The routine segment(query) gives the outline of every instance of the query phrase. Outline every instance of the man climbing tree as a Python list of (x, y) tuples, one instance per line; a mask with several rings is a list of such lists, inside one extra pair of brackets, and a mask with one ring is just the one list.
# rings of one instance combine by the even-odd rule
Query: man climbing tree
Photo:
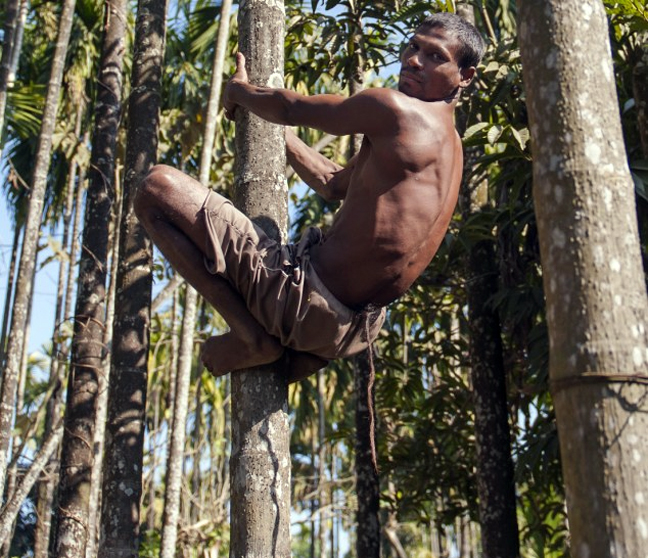
[(243, 54), (237, 54), (237, 69), (224, 91), (224, 105), (229, 118), (241, 107), (275, 124), (309, 126), (337, 135), (361, 133), (365, 136), (360, 152), (343, 169), (301, 142), (293, 132), (286, 128), (287, 157), (301, 178), (324, 198), (345, 200), (326, 236), (318, 229), (310, 228), (296, 245), (278, 245), (225, 199), (173, 168), (155, 166), (144, 181), (135, 205), (138, 216), (164, 255), (224, 317), (232, 331), (206, 341), (201, 358), (214, 375), (275, 361), (288, 349), (290, 381), (296, 380), (322, 367), (327, 360), (357, 353), (373, 342), (383, 322), (385, 305), (403, 294), (430, 262), (442, 240), (455, 207), (462, 169), (462, 148), (452, 118), (461, 90), (471, 83), (485, 45), (475, 28), (453, 14), (431, 15), (416, 31), (402, 54), (399, 90), (369, 89), (349, 98), (333, 95), (304, 96), (288, 90), (254, 86), (248, 82)]

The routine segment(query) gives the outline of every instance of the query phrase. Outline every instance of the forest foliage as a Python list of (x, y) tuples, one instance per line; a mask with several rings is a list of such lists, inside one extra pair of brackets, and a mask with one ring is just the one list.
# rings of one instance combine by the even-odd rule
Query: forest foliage
[[(457, 119), (466, 153), (465, 193), (437, 256), (409, 292), (390, 306), (387, 321), (376, 344), (378, 437), (382, 519), (396, 518), (398, 538), (411, 558), (427, 558), (451, 551), (460, 556), (479, 556), (475, 441), (467, 305), (467, 257), (477, 242), (489, 241), (494, 249), (497, 288), (485, 303), (496, 312), (501, 324), (521, 551), (524, 557), (556, 557), (570, 555), (557, 434), (548, 379), (548, 344), (540, 258), (532, 195), (532, 160), (513, 0), (476, 0), (469, 3), (489, 46), (474, 87), (460, 102)], [(338, 360), (327, 367), (324, 391), (313, 376), (290, 388), (294, 556), (351, 556), (355, 533), (353, 363)], [(301, 92), (347, 93), (358, 57), (364, 62), (364, 86), (394, 87), (397, 79), (399, 50), (408, 34), (429, 10), (455, 11), (455, 1), (420, 2), (404, 0), (287, 0), (286, 5), (286, 85)], [(53, 259), (74, 280), (79, 253), (59, 239), (70, 209), (66, 204), (69, 184), (83, 196), (91, 149), (90, 139), (104, 12), (102, 0), (77, 0), (53, 147), (40, 240), (40, 268)], [(195, 360), (192, 375), (178, 546), (189, 556), (203, 556), (203, 552), (228, 553), (229, 379), (211, 377)], [(159, 160), (197, 177), (213, 52), (220, 10), (216, 0), (177, 0), (169, 5), (160, 130)], [(30, 173), (37, 142), (60, 5), (57, 0), (31, 0), (15, 82), (10, 86), (2, 142), (2, 193), (16, 229), (23, 226)], [(182, 284), (152, 314), (147, 404), (141, 556), (158, 556), (163, 508), (168, 435), (175, 402), (174, 379), (184, 300)], [(641, 0), (606, 1), (619, 101), (629, 163), (635, 183), (643, 256), (648, 258), (648, 159), (642, 146), (632, 79), (648, 34), (648, 11)], [(72, 330), (68, 315), (53, 325), (52, 340), (26, 359), (14, 430), (15, 465), (20, 476), (43, 441), (51, 359), (58, 359), (65, 369)], [(312, 223), (327, 228), (337, 207), (306, 191), (295, 176), (289, 176), (292, 238)], [(234, 125), (220, 115), (210, 172), (210, 185), (226, 196), (233, 179)], [(36, 494), (32, 491), (22, 507), (9, 556), (25, 556), (33, 546)], [(341, 163), (349, 150), (349, 138), (331, 138), (312, 130), (299, 130), (301, 137)], [(197, 340), (224, 330), (223, 320), (202, 302), (196, 324)], [(156, 294), (174, 279), (174, 270), (157, 254), (154, 269)], [(231, 75), (237, 37), (235, 12), (223, 76)], [(118, 175), (124, 167), (127, 118), (124, 111), (118, 140)], [(130, 76), (132, 33), (126, 51), (125, 76)], [(130, 33), (134, 30), (135, 3), (128, 11)], [(385, 556), (396, 556), (385, 542)], [(480, 191), (477, 206), (471, 192)], [(127, 79), (123, 99), (130, 95)]]

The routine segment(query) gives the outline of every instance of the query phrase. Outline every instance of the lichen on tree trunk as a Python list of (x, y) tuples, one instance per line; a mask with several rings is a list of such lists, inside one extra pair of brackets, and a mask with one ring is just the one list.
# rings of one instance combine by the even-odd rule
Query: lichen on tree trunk
[(550, 342), (550, 374), (559, 434), (574, 557), (643, 556), (648, 542), (648, 515), (644, 500), (648, 495), (648, 399), (644, 379), (648, 354), (648, 306), (639, 246), (633, 182), (629, 174), (621, 128), (604, 6), (599, 0), (549, 0), (545, 2), (521, 2), (519, 33), (532, 141), (535, 204), (539, 233)]

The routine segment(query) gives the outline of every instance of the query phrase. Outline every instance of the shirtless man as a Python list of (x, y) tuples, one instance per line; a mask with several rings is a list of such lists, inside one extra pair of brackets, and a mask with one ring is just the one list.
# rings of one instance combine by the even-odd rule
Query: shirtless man
[(289, 380), (296, 380), (323, 366), (330, 359), (357, 353), (373, 341), (384, 319), (384, 306), (402, 295), (426, 268), (442, 242), (456, 204), (463, 165), (461, 142), (452, 119), (461, 90), (471, 83), (484, 49), (483, 39), (471, 25), (452, 13), (431, 15), (415, 32), (402, 53), (398, 91), (381, 88), (369, 89), (349, 98), (336, 95), (304, 96), (288, 90), (255, 86), (249, 83), (243, 55), (237, 54), (236, 71), (225, 88), (223, 104), (229, 118), (242, 107), (268, 121), (286, 126), (309, 126), (334, 135), (364, 134), (361, 150), (344, 168), (323, 157), (286, 128), (287, 159), (304, 182), (327, 200), (344, 200), (325, 236), (317, 229), (308, 230), (298, 245), (280, 246), (273, 242), (223, 198), (177, 170), (156, 165), (143, 182), (135, 205), (136, 213), (158, 247), (174, 267), (217, 309), (231, 328), (228, 333), (207, 340), (200, 359), (216, 375), (273, 362), (289, 348)]

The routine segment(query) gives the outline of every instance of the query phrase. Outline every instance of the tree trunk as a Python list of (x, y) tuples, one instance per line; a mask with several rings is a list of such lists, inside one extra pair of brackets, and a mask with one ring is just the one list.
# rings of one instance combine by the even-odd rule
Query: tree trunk
[[(175, 402), (171, 428), (169, 436), (166, 484), (162, 534), (160, 553), (161, 558), (173, 558), (176, 553), (176, 546), (179, 520), (180, 516), (181, 493), (185, 452), (186, 427), (187, 423), (189, 394), (193, 356), (193, 342), (196, 317), (196, 300), (194, 295), (193, 302), (190, 306), (185, 305), (182, 323), (181, 340), (178, 363), (178, 371), (176, 377)], [(195, 290), (187, 284), (187, 294), (185, 301), (189, 298), (190, 289), (195, 295)]]
[(516, 508), (515, 488), (508, 413), (506, 381), (499, 316), (489, 302), (493, 293), (497, 292), (497, 267), (495, 259), (494, 240), (481, 240), (471, 248), (468, 261), (468, 278), (467, 284), (469, 315), (471, 372), (475, 413), (475, 433), (477, 452), (477, 466), (476, 471), (479, 500), (479, 510), (484, 558), (516, 558), (519, 554), (519, 541)]
[(9, 323), (12, 297), (14, 290), (16, 267), (16, 262), (18, 257), (20, 244), (20, 238), (23, 228), (20, 224), (16, 223), (14, 231), (14, 237), (12, 247), (10, 265), (7, 280), (7, 287), (5, 299), (2, 326), (2, 331), (0, 337), (0, 369), (4, 369), (5, 359), (6, 336)]
[(326, 482), (326, 449), (325, 436), (326, 432), (325, 401), (326, 396), (325, 391), (325, 381), (324, 370), (318, 370), (316, 375), (317, 381), (317, 400), (318, 420), (317, 439), (318, 443), (317, 456), (317, 494), (319, 522), (318, 538), (319, 542), (319, 554), (322, 558), (326, 555), (327, 523), (325, 515), (325, 510), (327, 497)]
[[(356, 396), (355, 423), (356, 427), (355, 456), (356, 491), (358, 496), (358, 508), (356, 516), (356, 554), (367, 558), (378, 557), (380, 553), (381, 528), (379, 515), (380, 507), (379, 475), (374, 466), (371, 448), (371, 440), (376, 437), (375, 420), (372, 422), (368, 404), (370, 399), (373, 408), (374, 396), (373, 386), (369, 394), (370, 363), (366, 351), (354, 357), (354, 389)], [(358, 18), (356, 31), (352, 41), (354, 48), (354, 62), (352, 75), (350, 81), (350, 95), (356, 94), (364, 90), (364, 62), (362, 48), (362, 21)], [(354, 134), (350, 146), (350, 158), (360, 152), (363, 139), (362, 134)]]
[(88, 523), (91, 472), (94, 460), (94, 441), (99, 378), (102, 373), (103, 363), (109, 230), (112, 203), (115, 195), (114, 184), (115, 153), (121, 108), (122, 70), (125, 36), (126, 0), (109, 0), (106, 4), (105, 26), (97, 97), (88, 193), (87, 197), (80, 264), (65, 418), (65, 430), (61, 460), (58, 505), (59, 511), (53, 552), (59, 557), (84, 558), (89, 530)]
[(55, 124), (66, 53), (71, 31), (75, 0), (65, 0), (63, 3), (50, 77), (43, 111), (42, 122), (34, 165), (31, 190), (28, 206), (23, 247), (20, 260), (6, 360), (3, 374), (2, 391), (0, 398), (0, 495), (4, 492), (8, 449), (12, 424), (17, 382), (23, 346), (25, 328), (28, 318), (27, 312), (36, 260), (36, 254), (49, 166), (53, 132)]
[[(257, 556), (285, 558), (290, 557), (290, 461), (287, 386), (283, 373), (284, 359), (277, 363), (232, 374), (231, 535), (231, 556), (246, 558)], [(278, 240), (286, 238), (287, 216), (287, 187), (284, 174), (285, 168), (284, 128), (266, 122), (246, 111), (236, 111), (236, 178), (234, 188), (234, 199), (237, 206), (260, 225), (269, 236)], [(247, 0), (239, 9), (239, 49), (247, 56), (250, 82), (273, 87), (283, 86), (284, 1)]]
[[(648, 347), (648, 308), (638, 237), (633, 183), (628, 170), (618, 107), (605, 12), (601, 1), (551, 0), (544, 2), (521, 2), (519, 32), (533, 149), (534, 195), (540, 242), (550, 344), (550, 378), (560, 441), (573, 557), (644, 556), (648, 537), (648, 516), (644, 499), (648, 492), (648, 405), (646, 398)], [(595, 63), (596, 71), (582, 71)]]
[[(468, 323), (470, 334), (470, 351), (471, 373), (475, 411), (475, 434), (477, 453), (476, 475), (479, 498), (479, 510), (484, 558), (516, 558), (519, 554), (519, 534), (516, 512), (516, 500), (509, 420), (505, 369), (499, 316), (489, 301), (498, 288), (498, 273), (494, 238), (476, 242), (470, 249), (467, 264)], [(481, 205), (488, 202), (488, 183), (476, 184), (464, 181), (462, 185), (461, 205), (463, 218), (467, 220), (471, 214), (480, 211)], [(471, 168), (484, 152), (479, 148), (471, 148), (465, 152), (464, 176), (471, 176)], [(474, 6), (462, 3), (457, 5), (457, 13), (474, 25)], [(456, 122), (461, 135), (465, 132), (467, 111), (460, 111)]]
[(58, 447), (61, 441), (63, 430), (60, 424), (49, 433), (41, 449), (36, 455), (32, 463), (27, 472), (23, 476), (19, 485), (10, 498), (2, 510), (0, 517), (0, 546), (8, 543), (8, 537), (12, 531), (12, 527), (23, 503), (51, 455)]
[[(94, 460), (91, 476), (88, 524), (88, 540), (86, 546), (86, 558), (95, 558), (97, 554), (97, 547), (99, 540), (99, 518), (101, 506), (101, 491), (103, 471), (103, 459), (105, 443), (106, 420), (108, 409), (108, 397), (109, 393), (111, 360), (109, 351), (105, 351), (102, 366), (103, 373), (99, 378), (96, 417), (97, 417), (93, 450)], [(119, 259), (119, 238), (120, 218), (119, 214), (115, 209), (119, 206), (118, 169), (114, 174), (116, 196), (112, 214), (113, 234), (110, 240), (111, 248), (110, 270), (106, 309), (105, 327), (103, 341), (105, 347), (111, 346), (114, 320), (114, 307), (116, 291), (116, 278)]]
[[(51, 399), (47, 407), (47, 413), (45, 425), (45, 437), (49, 434), (54, 424), (58, 422), (61, 411), (63, 382), (61, 377), (64, 373), (66, 351), (62, 350), (60, 327), (67, 317), (64, 313), (66, 276), (73, 273), (72, 261), (76, 255), (73, 249), (68, 252), (68, 244), (70, 236), (70, 229), (74, 210), (75, 188), (78, 166), (73, 156), (67, 180), (66, 200), (63, 215), (63, 227), (62, 250), (70, 254), (68, 262), (61, 259), (59, 269), (56, 303), (54, 318), (54, 329), (52, 339), (52, 355), (49, 374), (49, 385), (53, 388), (56, 395)], [(50, 461), (46, 466), (44, 478), (37, 486), (38, 495), (37, 508), (37, 521), (34, 534), (34, 558), (47, 558), (50, 538), (52, 517), (52, 505), (56, 488), (58, 484), (59, 465), (58, 450), (52, 454)], [(78, 105), (75, 127), (75, 136), (80, 138), (82, 118), (84, 111), (84, 106)]]
[(2, 48), (2, 56), (0, 62), (0, 138), (2, 135), (7, 99), (7, 94), (9, 79), (12, 69), (13, 50), (15, 43), (16, 34), (19, 23), (19, 16), (20, 0), (5, 0), (3, 8), (4, 8), (5, 27)]
[(134, 557), (138, 556), (144, 430), (152, 275), (152, 251), (150, 242), (134, 213), (133, 202), (138, 185), (155, 162), (157, 154), (161, 81), (165, 36), (166, 0), (140, 0), (136, 25), (128, 122), (126, 171), (123, 192), (120, 235), (120, 263), (117, 275), (112, 359), (104, 469), (101, 525), (102, 533), (98, 554), (100, 558)]
[(356, 399), (355, 422), (356, 426), (355, 457), (356, 489), (358, 504), (358, 508), (356, 516), (357, 535), (356, 542), (356, 556), (366, 558), (378, 558), (380, 554), (380, 531), (379, 510), (380, 506), (379, 477), (373, 463), (370, 439), (375, 435), (375, 427), (370, 419), (369, 406), (369, 397), (373, 406), (373, 390), (369, 393), (369, 369), (370, 365), (367, 350), (354, 358), (355, 370), (355, 390)]
[[(161, 558), (172, 558), (175, 554), (180, 506), (180, 497), (184, 451), (189, 387), (193, 355), (195, 322), (198, 298), (196, 290), (187, 283), (176, 387), (176, 402), (170, 439), (169, 458), (167, 465), (167, 476), (161, 548)], [(213, 62), (210, 94), (205, 117), (205, 127), (199, 173), (199, 182), (208, 186), (217, 118), (219, 108), (224, 60), (229, 30), (231, 0), (226, 0), (221, 4), (220, 22)]]

